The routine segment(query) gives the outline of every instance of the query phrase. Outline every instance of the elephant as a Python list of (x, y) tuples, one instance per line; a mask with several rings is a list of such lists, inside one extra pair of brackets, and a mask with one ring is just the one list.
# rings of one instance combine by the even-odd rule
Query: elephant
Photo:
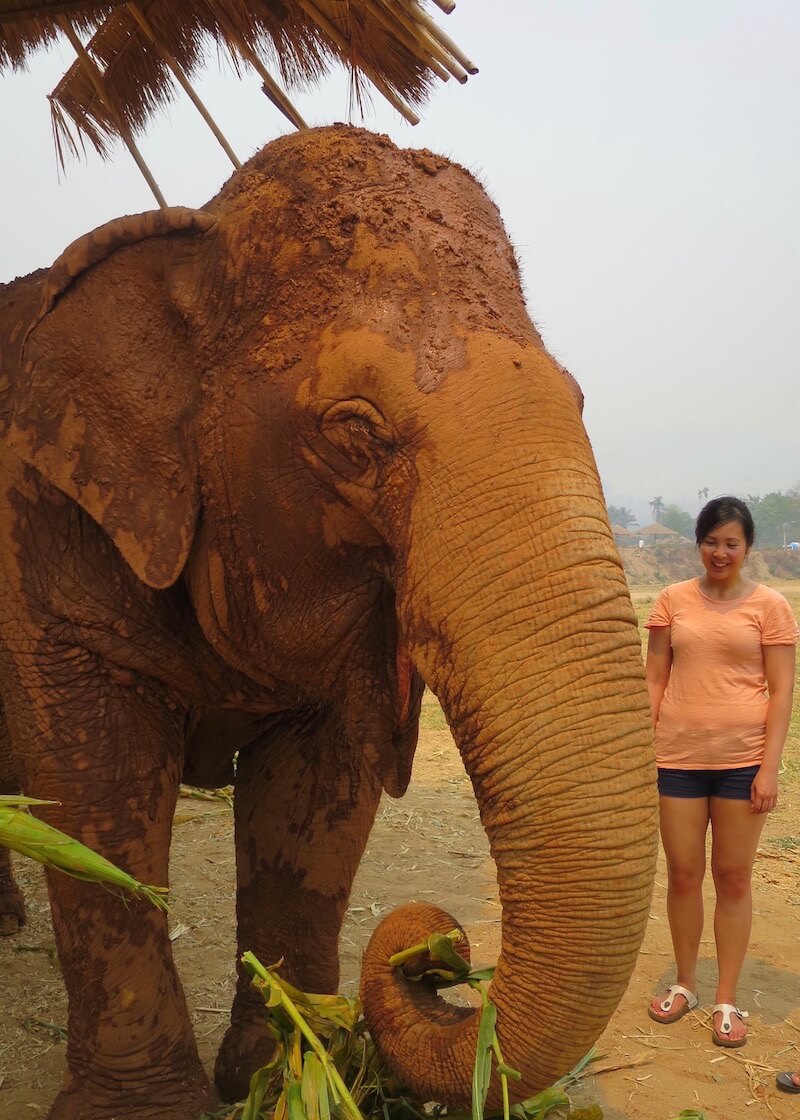
[[(338, 937), (354, 876), (383, 792), (400, 797), (409, 781), (425, 686), (439, 699), (469, 776), (496, 864), (503, 913), (501, 954), (491, 989), (505, 1061), (522, 1072), (511, 1093), (520, 1100), (561, 1076), (601, 1033), (628, 983), (647, 920), (656, 849), (655, 766), (637, 626), (607, 518), (576, 381), (547, 351), (526, 309), (515, 257), (496, 207), (470, 172), (429, 151), (401, 150), (385, 137), (339, 124), (277, 139), (261, 150), (201, 209), (175, 208), (114, 220), (71, 245), (49, 270), (14, 282), (2, 291), (2, 484), (0, 498), (0, 684), (15, 771), (26, 794), (59, 802), (40, 815), (150, 884), (167, 884), (171, 822), (180, 784), (234, 784), (238, 950), (285, 962), (283, 976), (308, 991), (336, 991)], [(242, 971), (212, 1084), (198, 1056), (162, 912), (54, 873), (47, 879), (55, 934), (69, 1004), (66, 1082), (50, 1108), (50, 1120), (186, 1120), (224, 1100), (240, 1099), (271, 1048), (260, 999)], [(366, 953), (362, 991), (371, 1032), (402, 1082), (425, 1098), (461, 1105), (470, 1098), (477, 1018), (387, 967), (391, 947), (455, 922), (437, 910), (412, 905), (387, 918)]]

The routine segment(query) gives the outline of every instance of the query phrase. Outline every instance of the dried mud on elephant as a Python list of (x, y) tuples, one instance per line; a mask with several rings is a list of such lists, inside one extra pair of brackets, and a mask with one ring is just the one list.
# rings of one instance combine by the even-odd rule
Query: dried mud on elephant
[[(772, 1070), (800, 1064), (800, 979), (796, 951), (800, 906), (800, 843), (796, 844), (800, 814), (800, 783), (788, 784), (780, 810), (770, 819), (756, 866), (754, 939), (743, 980), (742, 998), (751, 1009), (751, 1042), (741, 1054), (724, 1056), (712, 1045), (705, 1013), (689, 1017), (672, 1031), (652, 1025), (644, 1011), (650, 993), (667, 978), (670, 952), (664, 907), (664, 868), (660, 863), (654, 901), (643, 950), (628, 991), (598, 1045), (604, 1056), (595, 1065), (618, 1068), (585, 1077), (582, 1087), (570, 1093), (574, 1103), (601, 1101), (607, 1120), (672, 1120), (682, 1108), (701, 1107), (709, 1120), (742, 1116), (790, 1120), (797, 1114), (792, 1098), (781, 1098), (772, 1087)], [(355, 884), (342, 935), (343, 990), (355, 992), (364, 944), (386, 910), (406, 900), (437, 901), (466, 924), (477, 962), (494, 962), (498, 951), (500, 916), (494, 870), (470, 785), (436, 702), (428, 695), (423, 705), (423, 727), (409, 791), (401, 801), (384, 798)], [(230, 947), (233, 940), (234, 876), (230, 810), (221, 802), (181, 799), (178, 807), (172, 862), (174, 905), (169, 924), (203, 1059), (210, 1068), (224, 1030), (234, 985)], [(58, 1085), (63, 1063), (65, 1008), (41, 873), (20, 859), (17, 863), (29, 903), (30, 925), (14, 939), (0, 939), (0, 1012), (4, 1024), (0, 1047), (0, 1120), (42, 1116)], [(713, 996), (713, 947), (705, 942), (700, 1002)]]

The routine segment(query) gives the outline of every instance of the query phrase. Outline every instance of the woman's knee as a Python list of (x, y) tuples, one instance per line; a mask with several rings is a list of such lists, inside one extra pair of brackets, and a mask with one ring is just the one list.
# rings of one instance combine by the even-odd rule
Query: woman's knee
[(712, 863), (712, 872), (717, 896), (736, 901), (749, 897), (751, 891), (752, 871), (751, 866), (731, 865), (718, 866)]
[(701, 890), (705, 872), (705, 863), (698, 864), (668, 863), (668, 884), (671, 891), (678, 894), (691, 894)]

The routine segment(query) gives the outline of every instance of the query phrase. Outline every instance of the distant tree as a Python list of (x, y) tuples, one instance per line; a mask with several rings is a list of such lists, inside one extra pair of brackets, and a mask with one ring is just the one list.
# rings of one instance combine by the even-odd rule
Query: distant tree
[(752, 502), (749, 495), (747, 502), (755, 523), (757, 545), (762, 548), (781, 548), (786, 541), (800, 539), (800, 495), (778, 491), (769, 493)]
[(662, 496), (657, 496), (649, 501), (654, 521), (659, 522), (662, 513), (665, 507)]
[(624, 528), (628, 528), (636, 524), (636, 518), (633, 512), (625, 507), (616, 506), (612, 504), (607, 506), (609, 521), (613, 524), (619, 525)]
[(669, 504), (664, 507), (661, 516), (660, 523), (687, 538), (693, 541), (695, 520), (690, 514), (683, 510), (675, 504)]
[(698, 499), (700, 503), (707, 501), (709, 492), (709, 488), (707, 487), (700, 488), (697, 493)]

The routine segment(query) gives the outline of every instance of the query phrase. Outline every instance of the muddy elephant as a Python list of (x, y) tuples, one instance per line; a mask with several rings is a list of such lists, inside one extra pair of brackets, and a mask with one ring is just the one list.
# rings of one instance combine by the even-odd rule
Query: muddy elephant
[[(655, 850), (654, 765), (637, 630), (572, 378), (548, 355), (525, 309), (515, 259), (495, 207), (468, 172), (428, 152), (399, 150), (383, 137), (340, 126), (280, 139), (257, 154), (203, 210), (172, 209), (114, 221), (72, 245), (49, 271), (14, 282), (2, 294), (4, 429), (0, 527), (0, 683), (16, 767), (26, 793), (61, 802), (46, 818), (151, 883), (166, 883), (171, 823), (180, 780), (217, 784), (235, 777), (238, 945), (269, 961), (284, 957), (286, 976), (311, 991), (337, 988), (337, 935), (382, 789), (398, 797), (408, 784), (424, 684), (439, 698), (472, 782), (496, 864), (503, 911), (502, 951), (492, 989), (505, 1059), (524, 1073), (513, 1092), (521, 1098), (553, 1081), (597, 1038), (627, 986), (647, 917)], [(197, 1053), (162, 913), (55, 874), (48, 880), (54, 927), (69, 1000), (68, 1074), (49, 1115), (55, 1120), (125, 1117), (189, 1120), (216, 1100)], [(364, 996), (375, 1036), (405, 1082), (423, 1094), (455, 1105), (469, 1099), (477, 1022), (388, 972), (385, 945), (414, 936), (419, 912), (399, 913), (366, 954)], [(215, 1082), (224, 1099), (240, 1098), (270, 1048), (258, 1003), (241, 976)], [(445, 920), (423, 911), (422, 925)]]

